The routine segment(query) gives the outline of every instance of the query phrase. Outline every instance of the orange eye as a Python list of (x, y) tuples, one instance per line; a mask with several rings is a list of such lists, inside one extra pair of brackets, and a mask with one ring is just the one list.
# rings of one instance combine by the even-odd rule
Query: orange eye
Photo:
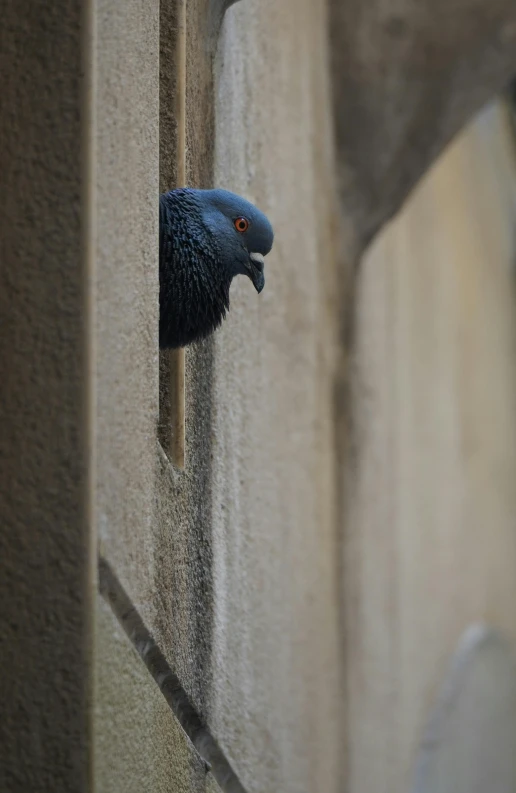
[(237, 231), (241, 233), (242, 233), (246, 232), (249, 227), (249, 221), (244, 217), (240, 217), (234, 220), (234, 225)]

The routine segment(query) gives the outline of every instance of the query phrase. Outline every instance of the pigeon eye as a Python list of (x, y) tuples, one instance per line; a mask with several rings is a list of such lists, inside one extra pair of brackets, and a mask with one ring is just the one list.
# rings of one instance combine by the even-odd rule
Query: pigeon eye
[(234, 225), (236, 229), (238, 232), (242, 233), (246, 232), (249, 227), (249, 221), (244, 217), (238, 217), (238, 218), (234, 220)]

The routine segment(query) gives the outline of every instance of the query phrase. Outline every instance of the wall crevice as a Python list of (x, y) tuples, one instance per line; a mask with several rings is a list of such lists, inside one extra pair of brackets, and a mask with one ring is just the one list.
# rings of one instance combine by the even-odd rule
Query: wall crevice
[(99, 587), (102, 595), (111, 608), (114, 615), (156, 683), (185, 733), (206, 765), (207, 771), (211, 772), (223, 793), (247, 793), (226, 756), (195, 708), (178, 678), (169, 665), (164, 655), (149, 631), (137, 609), (131, 601), (112, 568), (104, 558), (99, 557)]

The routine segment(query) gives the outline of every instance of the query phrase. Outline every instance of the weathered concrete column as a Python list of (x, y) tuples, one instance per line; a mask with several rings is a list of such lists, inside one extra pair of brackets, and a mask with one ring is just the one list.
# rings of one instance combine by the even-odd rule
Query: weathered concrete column
[(0, 318), (0, 356), (2, 376), (0, 404), (0, 702), (0, 790), (12, 793), (26, 791), (83, 792), (90, 790), (90, 727), (89, 723), (92, 577), (90, 531), (90, 370), (89, 231), (91, 112), (91, 32), (89, 2), (20, 2), (3, 5), (0, 54), (2, 85), (0, 133)]

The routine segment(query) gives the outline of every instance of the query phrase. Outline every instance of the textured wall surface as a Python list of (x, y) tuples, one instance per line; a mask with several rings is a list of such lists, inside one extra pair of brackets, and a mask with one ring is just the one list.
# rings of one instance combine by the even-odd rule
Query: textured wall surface
[(157, 418), (157, 312), (158, 290), (157, 276), (158, 118), (158, 0), (118, 5), (107, 0), (98, 4), (97, 16), (96, 167), (95, 219), (96, 229), (96, 517), (100, 542), (109, 557), (112, 547), (124, 547), (131, 565), (131, 582), (136, 592), (148, 582), (152, 550), (149, 540), (154, 504), (155, 454), (155, 429)]
[(183, 732), (161, 693), (118, 623), (106, 602), (99, 596), (97, 607), (97, 633), (96, 730), (95, 780), (97, 793), (112, 793), (117, 790), (126, 793), (217, 793), (218, 787)]
[[(180, 680), (249, 791), (336, 791), (340, 756), (339, 728), (338, 561), (334, 546), (332, 402), (333, 331), (331, 313), (333, 211), (327, 88), (325, 80), (323, 3), (308, 1), (275, 5), (248, 1), (229, 9), (216, 52), (202, 1), (188, 5), (188, 183), (221, 186), (240, 192), (270, 214), (278, 240), (267, 265), (267, 286), (259, 298), (243, 278), (233, 285), (231, 316), (218, 336), (187, 351), (186, 471), (176, 471), (155, 444), (156, 333), (154, 300), (157, 294), (152, 191), (157, 189), (154, 152), (156, 103), (152, 90), (155, 4), (149, 1), (139, 16), (106, 3), (99, 32), (100, 64), (116, 89), (116, 74), (132, 74), (132, 95), (110, 104), (110, 81), (99, 89), (99, 173), (98, 442), (99, 532), (104, 552)], [(135, 158), (125, 170), (123, 191), (131, 200), (113, 208), (108, 202), (127, 156)], [(165, 140), (160, 149), (165, 169), (173, 176)], [(109, 315), (115, 299), (124, 299), (124, 311)], [(153, 460), (158, 469), (157, 492), (152, 489)], [(154, 493), (157, 507), (154, 522), (150, 517)]]
[[(217, 463), (213, 479), (213, 578), (218, 596), (214, 604), (213, 667), (213, 722), (236, 758), (239, 724), (252, 723), (240, 753), (250, 766), (266, 765), (256, 782), (246, 780), (250, 790), (337, 791), (341, 741), (339, 733), (339, 657), (333, 485), (332, 382), (333, 349), (331, 295), (334, 262), (332, 244), (334, 200), (325, 77), (325, 52), (323, 3), (306, 1), (293, 3), (245, 3), (228, 12), (218, 54), (217, 75), (215, 182), (245, 195), (258, 203), (271, 218), (276, 234), (275, 246), (266, 263), (266, 287), (258, 300), (246, 279), (238, 279), (232, 288), (233, 312), (215, 341), (214, 392), (216, 396), (212, 448)], [(239, 635), (231, 630), (232, 624), (243, 626)]]
[(515, 344), (514, 219), (516, 215), (516, 169), (514, 146), (504, 111), (496, 104), (482, 113), (444, 154), (399, 215), (368, 250), (362, 265), (357, 303), (352, 424), (353, 452), (349, 458), (348, 503), (346, 531), (345, 601), (347, 605), (349, 793), (388, 793), (407, 789), (418, 743), (457, 641), (470, 622), (482, 620), (502, 630), (508, 638), (516, 639), (516, 537), (514, 519), (516, 511), (516, 385)]
[(0, 353), (3, 389), (0, 399), (0, 712), (0, 790), (12, 793), (53, 790), (57, 793), (85, 793), (89, 788), (89, 711), (90, 599), (88, 589), (90, 571), (87, 464), (88, 441), (87, 396), (87, 342), (85, 222), (87, 218), (83, 156), (88, 148), (89, 116), (82, 88), (83, 57), (89, 53), (87, 4), (59, 2), (17, 2), (3, 5), (0, 38), (0, 69), (2, 76), (0, 135)]
[(159, 618), (164, 643), (188, 689), (250, 791), (335, 790), (338, 753), (338, 668), (336, 579), (334, 547), (330, 372), (332, 357), (331, 326), (326, 318), (331, 267), (331, 186), (329, 164), (317, 156), (327, 142), (327, 117), (319, 112), (325, 89), (322, 60), (324, 23), (320, 3), (295, 3), (296, 29), (291, 26), (293, 6), (247, 2), (229, 9), (216, 58), (216, 79), (214, 183), (246, 195), (268, 213), (275, 227), (277, 243), (266, 267), (266, 288), (259, 299), (244, 278), (233, 284), (231, 315), (216, 338), (187, 352), (187, 471), (180, 475), (164, 468), (160, 497), (160, 558), (172, 561), (160, 568), (171, 601)]

